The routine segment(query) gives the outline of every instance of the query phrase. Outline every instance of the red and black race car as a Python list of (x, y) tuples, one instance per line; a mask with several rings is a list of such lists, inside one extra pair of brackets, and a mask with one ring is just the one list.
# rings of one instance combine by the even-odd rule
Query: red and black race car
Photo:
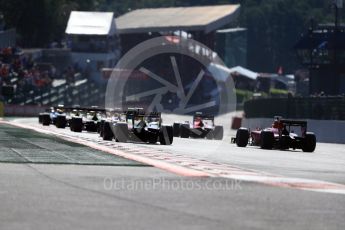
[[(316, 138), (315, 134), (311, 132), (307, 132), (307, 121), (297, 120), (283, 119), (280, 117), (275, 117), (272, 127), (267, 128), (263, 129), (250, 130), (246, 128), (242, 127), (238, 130), (236, 134), (236, 138), (232, 138), (232, 142), (237, 144), (237, 146), (241, 147), (245, 147), (248, 145), (259, 146), (264, 149), (278, 149), (285, 150), (290, 148), (295, 149), (301, 149), (305, 152), (313, 152), (316, 147)], [(296, 127), (299, 127), (300, 129), (295, 130)]]
[(214, 117), (215, 116), (202, 114), (201, 112), (196, 112), (194, 116), (193, 117), (193, 123), (188, 122), (182, 123), (175, 122), (173, 125), (174, 135), (176, 137), (187, 138), (191, 137), (192, 138), (205, 138), (209, 139), (222, 140), (224, 131), (222, 126), (215, 125)]

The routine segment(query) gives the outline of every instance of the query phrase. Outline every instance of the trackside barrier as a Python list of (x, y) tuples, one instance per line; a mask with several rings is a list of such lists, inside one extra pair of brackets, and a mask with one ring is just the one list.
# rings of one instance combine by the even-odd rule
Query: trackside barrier
[(3, 102), (0, 101), (0, 117), (3, 117), (4, 115), (4, 107)]
[(247, 118), (269, 118), (273, 117), (277, 115), (282, 116), (286, 118), (300, 118), (318, 120), (345, 120), (345, 96), (337, 96), (332, 97), (330, 96), (328, 97), (302, 97), (280, 98), (263, 98), (246, 101), (244, 105), (244, 112)]
[(4, 115), (7, 116), (13, 116), (26, 117), (37, 116), (40, 112), (44, 112), (47, 109), (49, 109), (49, 106), (45, 106), (29, 105), (16, 105), (8, 104), (10, 105), (5, 105), (4, 110)]
[[(315, 134), (318, 142), (333, 143), (340, 143), (345, 144), (345, 136), (344, 132), (345, 128), (345, 121), (341, 120), (320, 120), (306, 119), (302, 119), (308, 121), (308, 131), (316, 133)], [(243, 118), (242, 122), (242, 126), (252, 129), (270, 127), (273, 121), (273, 118)]]
[(232, 122), (231, 129), (236, 130), (234, 129), (239, 129), (241, 126), (242, 121), (242, 117), (240, 117), (236, 116), (232, 118)]
[(47, 91), (35, 92), (32, 90), (25, 95), (20, 98), (16, 98), (15, 104), (28, 105), (33, 105), (37, 104), (44, 105), (54, 105), (63, 104), (67, 105), (82, 104), (92, 105), (94, 104), (98, 105), (100, 103), (104, 101), (104, 96), (105, 94), (101, 86), (99, 86), (93, 82), (89, 82), (89, 81), (85, 79), (83, 80), (78, 80), (74, 86), (70, 86), (66, 83), (61, 84), (61, 85), (49, 88)]

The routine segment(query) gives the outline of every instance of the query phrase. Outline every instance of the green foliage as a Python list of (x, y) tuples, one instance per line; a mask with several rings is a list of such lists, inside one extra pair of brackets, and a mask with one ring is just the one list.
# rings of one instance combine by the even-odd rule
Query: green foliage
[(279, 66), (283, 66), (285, 71), (289, 72), (294, 70), (299, 65), (293, 47), (307, 27), (309, 26), (312, 19), (318, 23), (332, 22), (334, 11), (330, 2), (332, 1), (320, 0), (247, 0), (242, 4), (241, 21), (241, 25), (248, 28), (248, 67), (260, 72), (276, 72)]
[(279, 96), (286, 97), (288, 95), (289, 91), (287, 90), (272, 88), (271, 88), (269, 92), (272, 97), (281, 97)]
[(253, 97), (253, 92), (248, 90), (235, 89), (237, 103), (241, 104), (250, 99)]

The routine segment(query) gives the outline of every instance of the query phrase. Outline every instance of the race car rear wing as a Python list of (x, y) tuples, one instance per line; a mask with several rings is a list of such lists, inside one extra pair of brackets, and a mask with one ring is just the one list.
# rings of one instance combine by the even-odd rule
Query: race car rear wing
[(53, 106), (55, 107), (50, 107), (55, 110), (56, 110), (60, 109), (66, 112), (70, 112), (74, 110), (89, 112), (93, 111), (94, 112), (106, 112), (107, 110), (105, 108), (93, 107), (92, 106), (90, 107), (71, 106), (72, 107), (57, 106)]
[(299, 120), (283, 119), (282, 119), (279, 121), (285, 125), (290, 126), (296, 126), (307, 127), (307, 121)]
[(129, 115), (139, 116), (143, 116), (160, 117), (161, 116), (161, 112), (148, 112), (143, 109), (145, 108), (128, 108), (127, 111), (124, 111), (124, 114)]
[(201, 117), (199, 118), (205, 119), (214, 120), (214, 116), (212, 115), (203, 114), (202, 112), (196, 112), (193, 117), (193, 119), (194, 121), (196, 117)]

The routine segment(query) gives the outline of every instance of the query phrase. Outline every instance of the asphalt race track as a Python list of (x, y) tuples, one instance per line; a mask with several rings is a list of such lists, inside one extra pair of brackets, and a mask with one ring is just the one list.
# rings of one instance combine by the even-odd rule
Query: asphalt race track
[[(11, 133), (11, 138), (1, 133), (0, 166), (0, 200), (1, 204), (0, 221), (0, 229), (93, 229), (97, 228), (108, 229), (345, 229), (345, 145), (318, 143), (315, 153), (305, 153), (299, 150), (292, 151), (263, 150), (256, 147), (239, 148), (229, 142), (231, 131), (223, 141), (175, 138), (172, 146), (108, 142), (102, 141), (97, 134), (87, 133), (73, 133), (66, 129), (58, 129), (53, 126), (45, 127), (39, 125), (36, 118), (17, 118), (0, 125), (1, 131)], [(24, 142), (35, 146), (30, 151), (25, 151)], [(25, 135), (18, 134), (34, 132), (37, 138), (29, 138)], [(39, 134), (31, 130), (21, 128), (35, 129)], [(16, 144), (8, 144), (16, 141), (12, 137), (18, 140)]]

